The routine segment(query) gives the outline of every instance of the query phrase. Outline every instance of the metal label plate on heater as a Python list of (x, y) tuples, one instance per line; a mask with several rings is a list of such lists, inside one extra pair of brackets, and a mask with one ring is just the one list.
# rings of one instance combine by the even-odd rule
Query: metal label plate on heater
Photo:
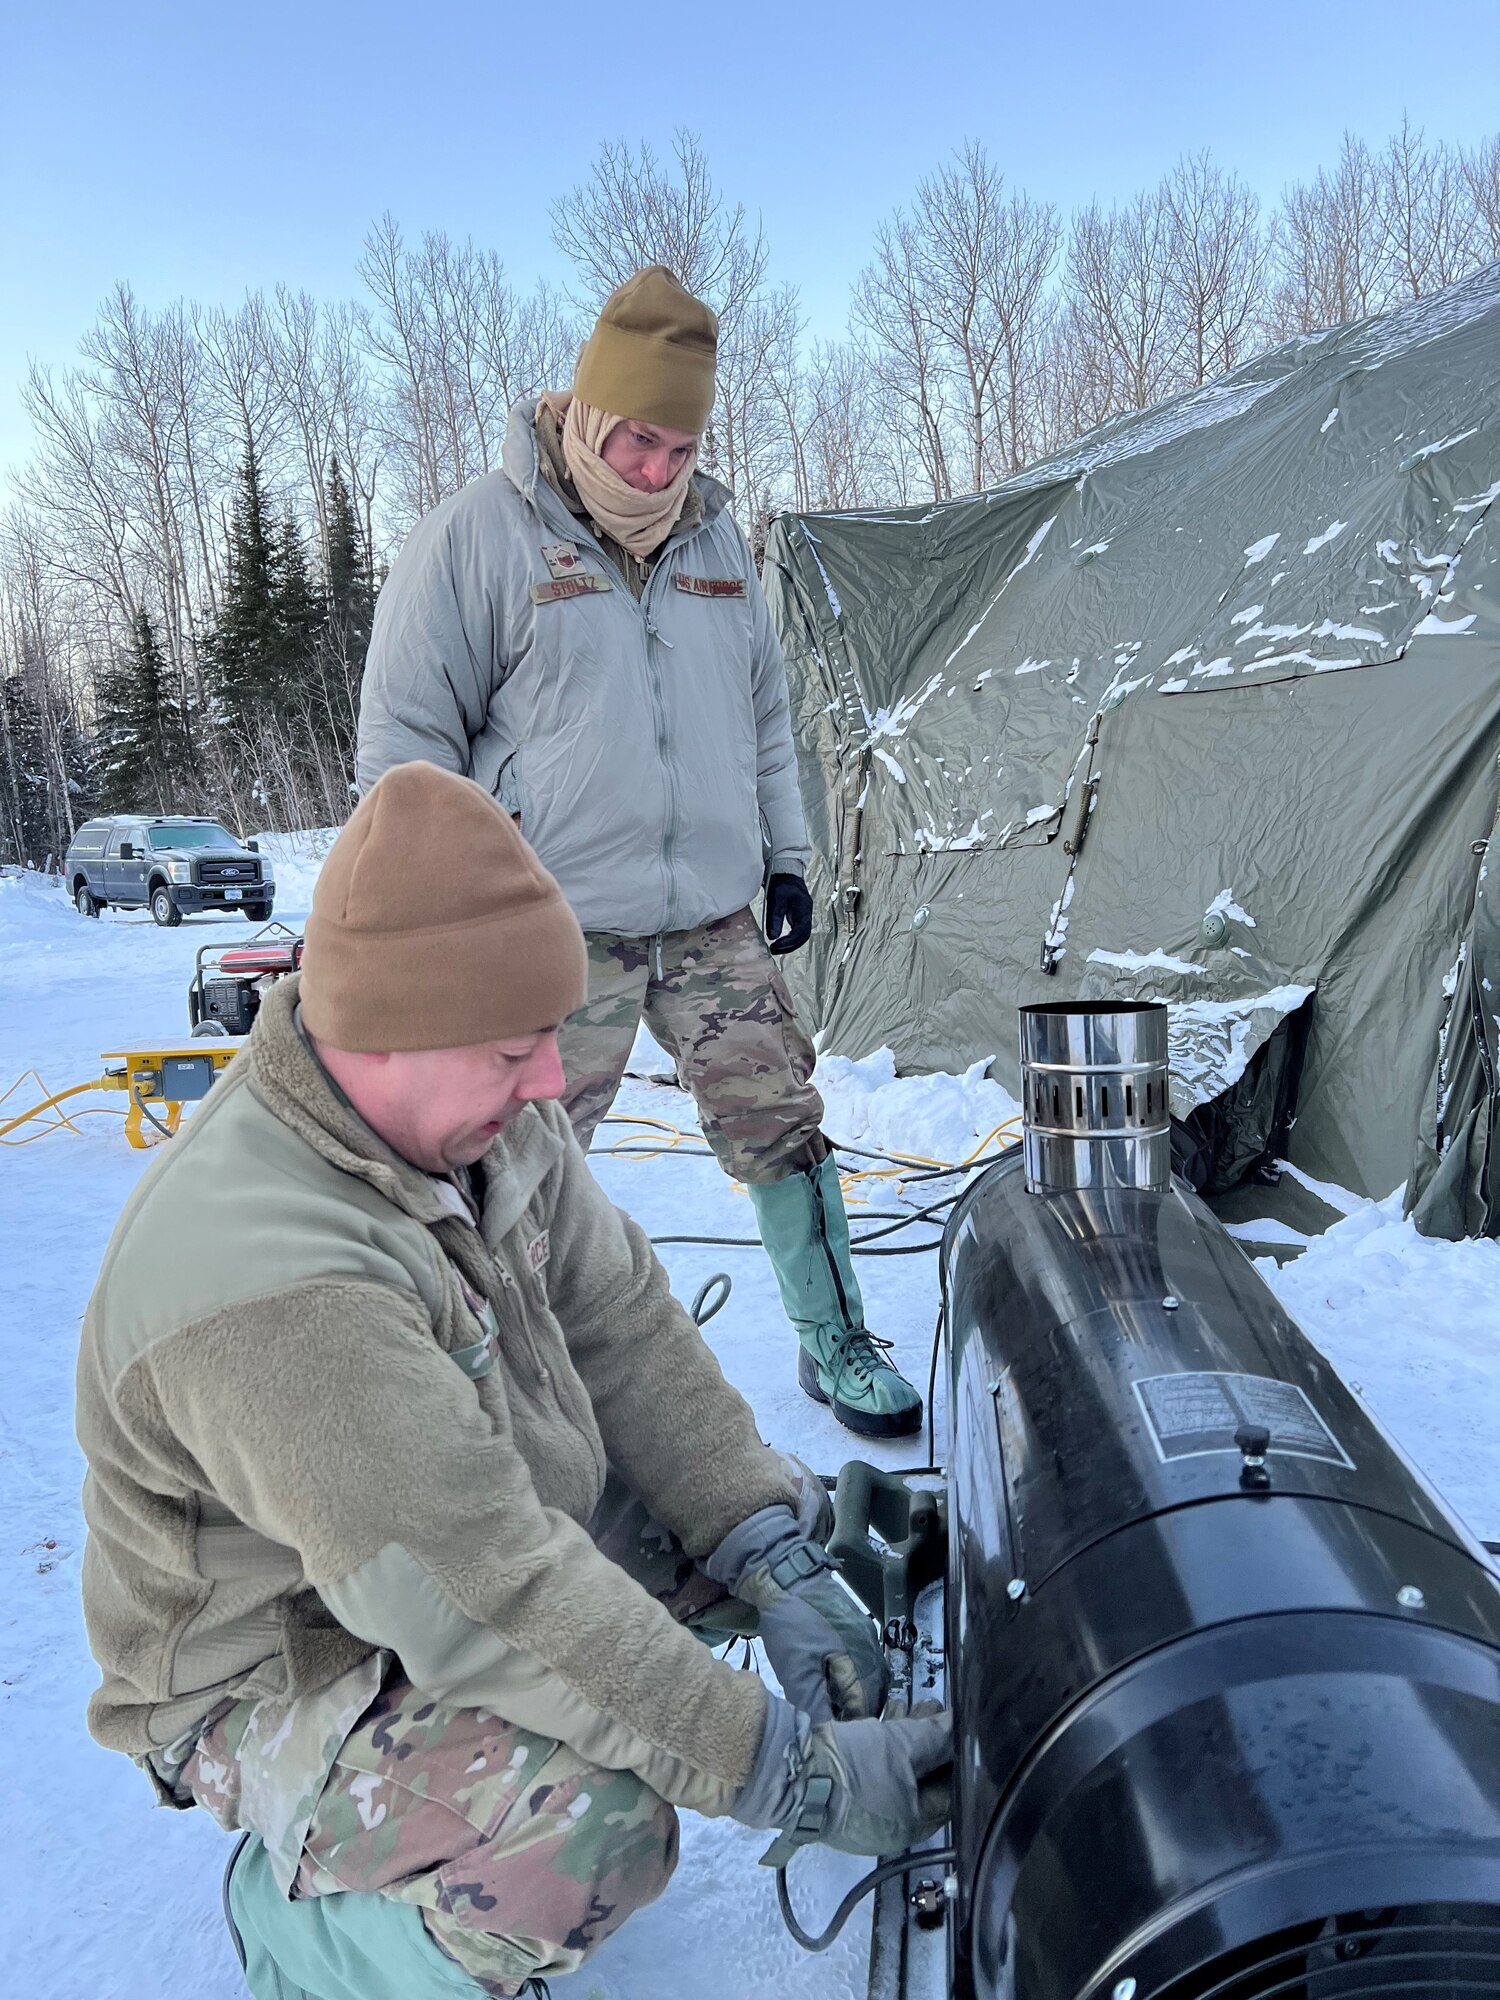
[(1271, 1455), (1305, 1457), (1353, 1469), (1353, 1464), (1300, 1386), (1274, 1379), (1232, 1372), (1207, 1371), (1176, 1373), (1137, 1380), (1132, 1384), (1158, 1455), (1163, 1462), (1213, 1453), (1239, 1453), (1234, 1434), (1242, 1424), (1263, 1425), (1270, 1433)]

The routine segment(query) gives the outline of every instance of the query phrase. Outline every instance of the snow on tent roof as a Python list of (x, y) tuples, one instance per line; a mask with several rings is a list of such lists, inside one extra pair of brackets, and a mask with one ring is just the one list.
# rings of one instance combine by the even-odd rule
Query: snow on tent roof
[(779, 517), (768, 540), (764, 579), (788, 660), (820, 902), (833, 910), (796, 977), (827, 1049), (856, 1057), (889, 1042), (904, 1067), (958, 1067), (993, 1054), (1001, 1082), (1016, 1088), (1015, 1006), (1047, 997), (1161, 997), (1173, 1003), (1179, 1112), (1237, 1089), (1261, 1046), (1310, 988), (1311, 1027), (1290, 1156), (1313, 1174), (1382, 1196), (1413, 1172), (1422, 1226), (1446, 1232), (1500, 1228), (1486, 1173), (1500, 995), (1500, 947), (1477, 850), (1495, 824), (1500, 713), (1500, 264), (1384, 318), (1291, 341), (1205, 389), (1101, 428), (989, 493), (920, 508)]

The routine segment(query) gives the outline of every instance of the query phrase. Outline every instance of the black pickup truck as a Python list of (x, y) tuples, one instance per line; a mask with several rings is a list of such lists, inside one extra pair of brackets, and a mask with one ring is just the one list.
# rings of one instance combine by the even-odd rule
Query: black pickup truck
[(271, 916), (274, 899), (274, 874), (269, 860), (209, 818), (124, 815), (91, 820), (78, 829), (65, 857), (65, 877), (76, 908), (85, 916), (96, 917), (104, 906), (148, 907), (158, 926), (177, 926), (185, 912), (240, 909), (252, 921), (263, 922)]

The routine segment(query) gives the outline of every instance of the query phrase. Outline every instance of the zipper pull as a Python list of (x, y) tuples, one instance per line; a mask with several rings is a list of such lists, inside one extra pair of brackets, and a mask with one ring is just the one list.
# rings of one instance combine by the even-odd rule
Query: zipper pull
[(663, 941), (662, 934), (657, 934), (652, 941), (655, 951), (656, 976), (658, 980), (664, 979), (664, 971), (662, 945)]
[(654, 622), (648, 617), (646, 623), (646, 628), (650, 637), (671, 651), (675, 649), (674, 642), (668, 641), (659, 631)]

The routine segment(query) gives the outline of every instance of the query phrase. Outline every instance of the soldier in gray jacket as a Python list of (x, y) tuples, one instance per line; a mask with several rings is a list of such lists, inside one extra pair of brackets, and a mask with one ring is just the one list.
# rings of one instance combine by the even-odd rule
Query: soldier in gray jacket
[[(362, 695), (358, 767), (363, 790), (391, 766), (420, 757), (474, 778), (498, 797), (561, 886), (587, 936), (590, 996), (561, 1033), (569, 1118), (585, 1147), (617, 1091), (641, 1018), (672, 1056), (720, 1165), (747, 1186), (799, 1345), (799, 1382), (849, 1429), (866, 1436), (900, 1436), (920, 1429), (922, 1401), (866, 1327), (838, 1177), (811, 1077), (815, 1057), (775, 962), (811, 936), (812, 904), (802, 876), (807, 853), (783, 659), (748, 546), (728, 507), (728, 490), (696, 469), (697, 443), (713, 406), (717, 321), (662, 266), (647, 267), (612, 294), (580, 356), (572, 392), (517, 405), (511, 414), (500, 467), (433, 510), (414, 528), (380, 596)], [(766, 935), (748, 907), (764, 888)]]

